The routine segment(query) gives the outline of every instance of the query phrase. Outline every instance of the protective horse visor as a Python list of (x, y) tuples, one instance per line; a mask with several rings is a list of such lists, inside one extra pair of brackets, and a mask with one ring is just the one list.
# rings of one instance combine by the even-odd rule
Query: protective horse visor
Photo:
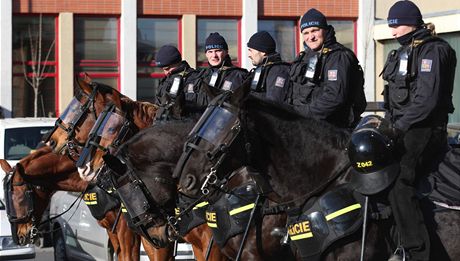
[(112, 111), (116, 108), (112, 105), (107, 107), (99, 116), (96, 121), (91, 130), (88, 137), (88, 140), (80, 154), (80, 156), (76, 164), (77, 167), (81, 167), (91, 160), (92, 154), (95, 148), (99, 148), (99, 143), (104, 132), (104, 128), (108, 125), (111, 120), (117, 117)]
[(216, 146), (223, 144), (228, 144), (233, 137), (231, 129), (239, 123), (237, 114), (222, 106), (215, 107), (207, 108), (208, 113), (209, 117), (206, 117), (205, 121), (200, 124), (196, 124), (189, 135), (197, 136)]
[(79, 100), (74, 97), (73, 97), (71, 101), (59, 118), (64, 124), (71, 125), (75, 125), (80, 117), (79, 116), (83, 113), (82, 106), (82, 105)]

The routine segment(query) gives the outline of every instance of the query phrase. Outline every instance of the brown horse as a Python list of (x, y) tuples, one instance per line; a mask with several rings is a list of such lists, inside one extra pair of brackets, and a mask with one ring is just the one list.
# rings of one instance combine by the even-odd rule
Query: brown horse
[[(147, 235), (160, 244), (165, 244), (173, 237), (177, 236), (175, 231), (170, 231), (168, 223), (168, 218), (163, 214), (167, 214), (170, 217), (174, 216), (173, 210), (176, 205), (177, 190), (174, 182), (171, 177), (176, 162), (181, 153), (181, 143), (176, 140), (176, 136), (185, 138), (186, 134), (195, 123), (194, 119), (183, 121), (171, 121), (158, 123), (151, 127), (140, 131), (135, 136), (120, 147), (121, 156), (126, 160), (130, 162), (132, 167), (129, 171), (133, 171), (148, 190), (150, 196), (146, 196), (150, 206), (145, 216), (149, 219), (153, 220), (153, 224), (147, 227)], [(188, 242), (192, 244), (195, 255), (198, 260), (204, 260), (212, 236), (212, 232), (205, 222), (183, 234), (183, 238)], [(119, 187), (118, 191), (129, 211), (133, 207), (139, 207), (140, 203), (135, 200), (143, 197), (129, 190)], [(217, 244), (213, 243), (208, 260), (227, 260), (218, 247)], [(114, 169), (116, 173), (110, 173), (114, 178), (127, 173), (126, 166), (120, 165), (114, 166), (108, 161), (107, 165)], [(133, 197), (131, 202), (126, 201), (123, 191), (126, 191), (126, 197)], [(117, 159), (113, 156), (104, 156), (104, 160)], [(125, 186), (130, 189), (130, 183)], [(162, 144), (169, 144), (165, 148)], [(162, 204), (156, 204), (162, 200)], [(130, 216), (137, 218), (135, 214)], [(136, 156), (132, 159), (131, 154)], [(188, 223), (183, 224), (187, 227)]]
[(144, 128), (152, 124), (158, 107), (153, 104), (134, 101), (109, 86), (91, 81), (93, 80), (87, 75), (83, 78), (76, 78), (77, 85), (79, 88), (76, 95), (68, 106), (56, 122), (54, 130), (49, 134), (48, 141), (54, 152), (59, 153), (66, 153), (73, 158), (78, 158), (79, 148), (85, 145), (90, 131), (94, 125), (96, 119), (102, 111), (104, 111), (108, 104), (114, 104), (117, 108), (121, 109), (138, 128)]
[[(12, 222), (16, 232), (15, 236), (20, 244), (27, 244), (34, 240), (34, 237), (37, 230), (36, 225), (40, 221), (44, 211), (49, 203), (52, 194), (57, 190), (80, 192), (85, 191), (88, 185), (88, 182), (81, 180), (75, 167), (74, 162), (64, 156), (52, 153), (50, 147), (43, 147), (20, 161), (14, 170), (5, 160), (0, 160), (1, 167), (6, 172), (11, 173), (11, 196), (15, 219), (19, 222)], [(115, 233), (111, 232), (117, 216), (117, 209), (113, 209), (105, 213), (104, 219), (98, 220), (98, 224), (106, 229), (111, 243), (114, 250), (120, 260), (139, 260), (140, 237), (129, 228), (123, 214), (119, 220), (115, 229)], [(145, 250), (151, 260), (171, 260), (172, 257), (171, 248), (155, 249), (147, 242), (143, 242)], [(29, 193), (33, 193), (33, 204), (31, 205), (27, 196)]]
[[(81, 157), (77, 163), (79, 172), (81, 177), (88, 181), (95, 181), (98, 172), (104, 164), (103, 157), (107, 152), (114, 153), (118, 146), (133, 134), (151, 125), (155, 115), (151, 115), (156, 111), (152, 110), (152, 105), (148, 103), (141, 103), (128, 101), (120, 96), (118, 101), (116, 95), (112, 95), (111, 98), (115, 108), (108, 108), (109, 112), (105, 111), (98, 117), (97, 122), (103, 122), (103, 124), (96, 123), (98, 129), (93, 129), (91, 135), (94, 140), (88, 140)], [(203, 224), (191, 230), (184, 238), (188, 242), (192, 244), (196, 257), (200, 260), (204, 260), (207, 248), (211, 238), (211, 232), (207, 226)], [(178, 118), (182, 116), (183, 112), (182, 107), (183, 103), (176, 102), (169, 108), (173, 116)], [(226, 259), (214, 244), (210, 256), (211, 260), (224, 260)], [(164, 233), (164, 229), (159, 229), (151, 228), (159, 233)]]

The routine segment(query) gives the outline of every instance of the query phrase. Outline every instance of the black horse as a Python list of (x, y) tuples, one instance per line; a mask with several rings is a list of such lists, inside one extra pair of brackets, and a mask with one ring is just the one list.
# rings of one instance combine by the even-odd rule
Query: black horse
[[(308, 200), (346, 182), (350, 168), (348, 157), (345, 149), (350, 137), (349, 133), (339, 130), (328, 124), (311, 118), (304, 119), (288, 110), (262, 99), (247, 94), (247, 88), (240, 88), (230, 99), (222, 102), (224, 109), (237, 115), (237, 121), (221, 134), (206, 135), (204, 128), (191, 135), (186, 143), (186, 148), (175, 170), (175, 177), (180, 178), (179, 185), (181, 192), (191, 197), (200, 197), (202, 192), (207, 193), (211, 186), (218, 190), (229, 175), (244, 165), (252, 166), (260, 172), (266, 174), (266, 179), (279, 197), (280, 205), (296, 209), (304, 207)], [(458, 238), (460, 217), (460, 211), (451, 211), (433, 212), (432, 208), (425, 214), (432, 238), (432, 246), (433, 260), (460, 259), (460, 242)], [(371, 222), (368, 232), (365, 260), (387, 260), (391, 250), (395, 245), (389, 232), (388, 222)], [(333, 243), (324, 251), (321, 260), (358, 260), (360, 253), (359, 232)], [(216, 142), (209, 136), (218, 137)], [(241, 129), (237, 133), (234, 129)], [(263, 224), (263, 228), (269, 227)]]

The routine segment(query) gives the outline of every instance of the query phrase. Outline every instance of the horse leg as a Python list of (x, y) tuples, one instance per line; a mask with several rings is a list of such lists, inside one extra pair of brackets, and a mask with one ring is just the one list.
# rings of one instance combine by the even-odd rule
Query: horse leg
[[(200, 261), (205, 261), (206, 255), (207, 250), (212, 236), (212, 232), (210, 228), (205, 224), (200, 225), (191, 230), (188, 234), (184, 236), (184, 239), (192, 245), (193, 251), (197, 260)], [(216, 261), (220, 261), (229, 260), (226, 256), (222, 254), (219, 248), (215, 242), (214, 242), (211, 248), (211, 252), (210, 252), (208, 260)]]
[(121, 215), (118, 223), (116, 229), (116, 233), (120, 246), (120, 251), (118, 254), (119, 260), (123, 260), (128, 261), (132, 260), (135, 261), (139, 260), (140, 254), (140, 236), (138, 235), (132, 230), (129, 227), (124, 216), (125, 215)]
[(124, 260), (120, 257), (120, 243), (118, 240), (117, 234), (116, 233), (112, 233), (112, 229), (111, 224), (114, 224), (114, 217), (112, 217), (111, 212), (115, 212), (113, 210), (112, 211), (108, 211), (103, 219), (97, 221), (98, 224), (102, 227), (106, 229), (108, 236), (114, 252), (118, 257), (119, 255), (119, 259), (120, 261)]
[(170, 243), (166, 248), (160, 248), (158, 249), (152, 246), (145, 238), (141, 237), (141, 241), (144, 247), (144, 249), (148, 256), (150, 260), (159, 261), (172, 261), (174, 260), (173, 253), (173, 248)]

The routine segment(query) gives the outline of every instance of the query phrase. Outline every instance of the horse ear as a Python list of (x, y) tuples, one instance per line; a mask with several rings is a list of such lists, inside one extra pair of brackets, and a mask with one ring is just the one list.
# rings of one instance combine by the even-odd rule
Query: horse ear
[(6, 160), (2, 159), (0, 159), (0, 166), (4, 172), (9, 172), (13, 169), (12, 168)]
[(202, 81), (202, 90), (207, 94), (210, 99), (211, 100), (215, 98), (216, 96), (220, 95), (223, 91), (219, 89), (212, 87), (204, 81)]
[(93, 88), (92, 84), (92, 80), (87, 73), (84, 73), (84, 74), (83, 78), (79, 77), (79, 75), (76, 75), (76, 81), (78, 86), (81, 90), (87, 94), (89, 94), (92, 92)]
[(91, 84), (93, 81), (91, 77), (85, 72), (84, 73), (83, 81), (89, 85), (91, 85)]
[(104, 161), (109, 168), (120, 176), (124, 174), (127, 170), (126, 164), (122, 163), (118, 158), (110, 154), (105, 154), (103, 157)]
[(251, 77), (247, 77), (243, 82), (241, 86), (233, 91), (233, 94), (231, 95), (230, 102), (233, 105), (237, 107), (241, 107), (242, 103), (244, 102), (250, 91), (250, 88), (252, 80)]

